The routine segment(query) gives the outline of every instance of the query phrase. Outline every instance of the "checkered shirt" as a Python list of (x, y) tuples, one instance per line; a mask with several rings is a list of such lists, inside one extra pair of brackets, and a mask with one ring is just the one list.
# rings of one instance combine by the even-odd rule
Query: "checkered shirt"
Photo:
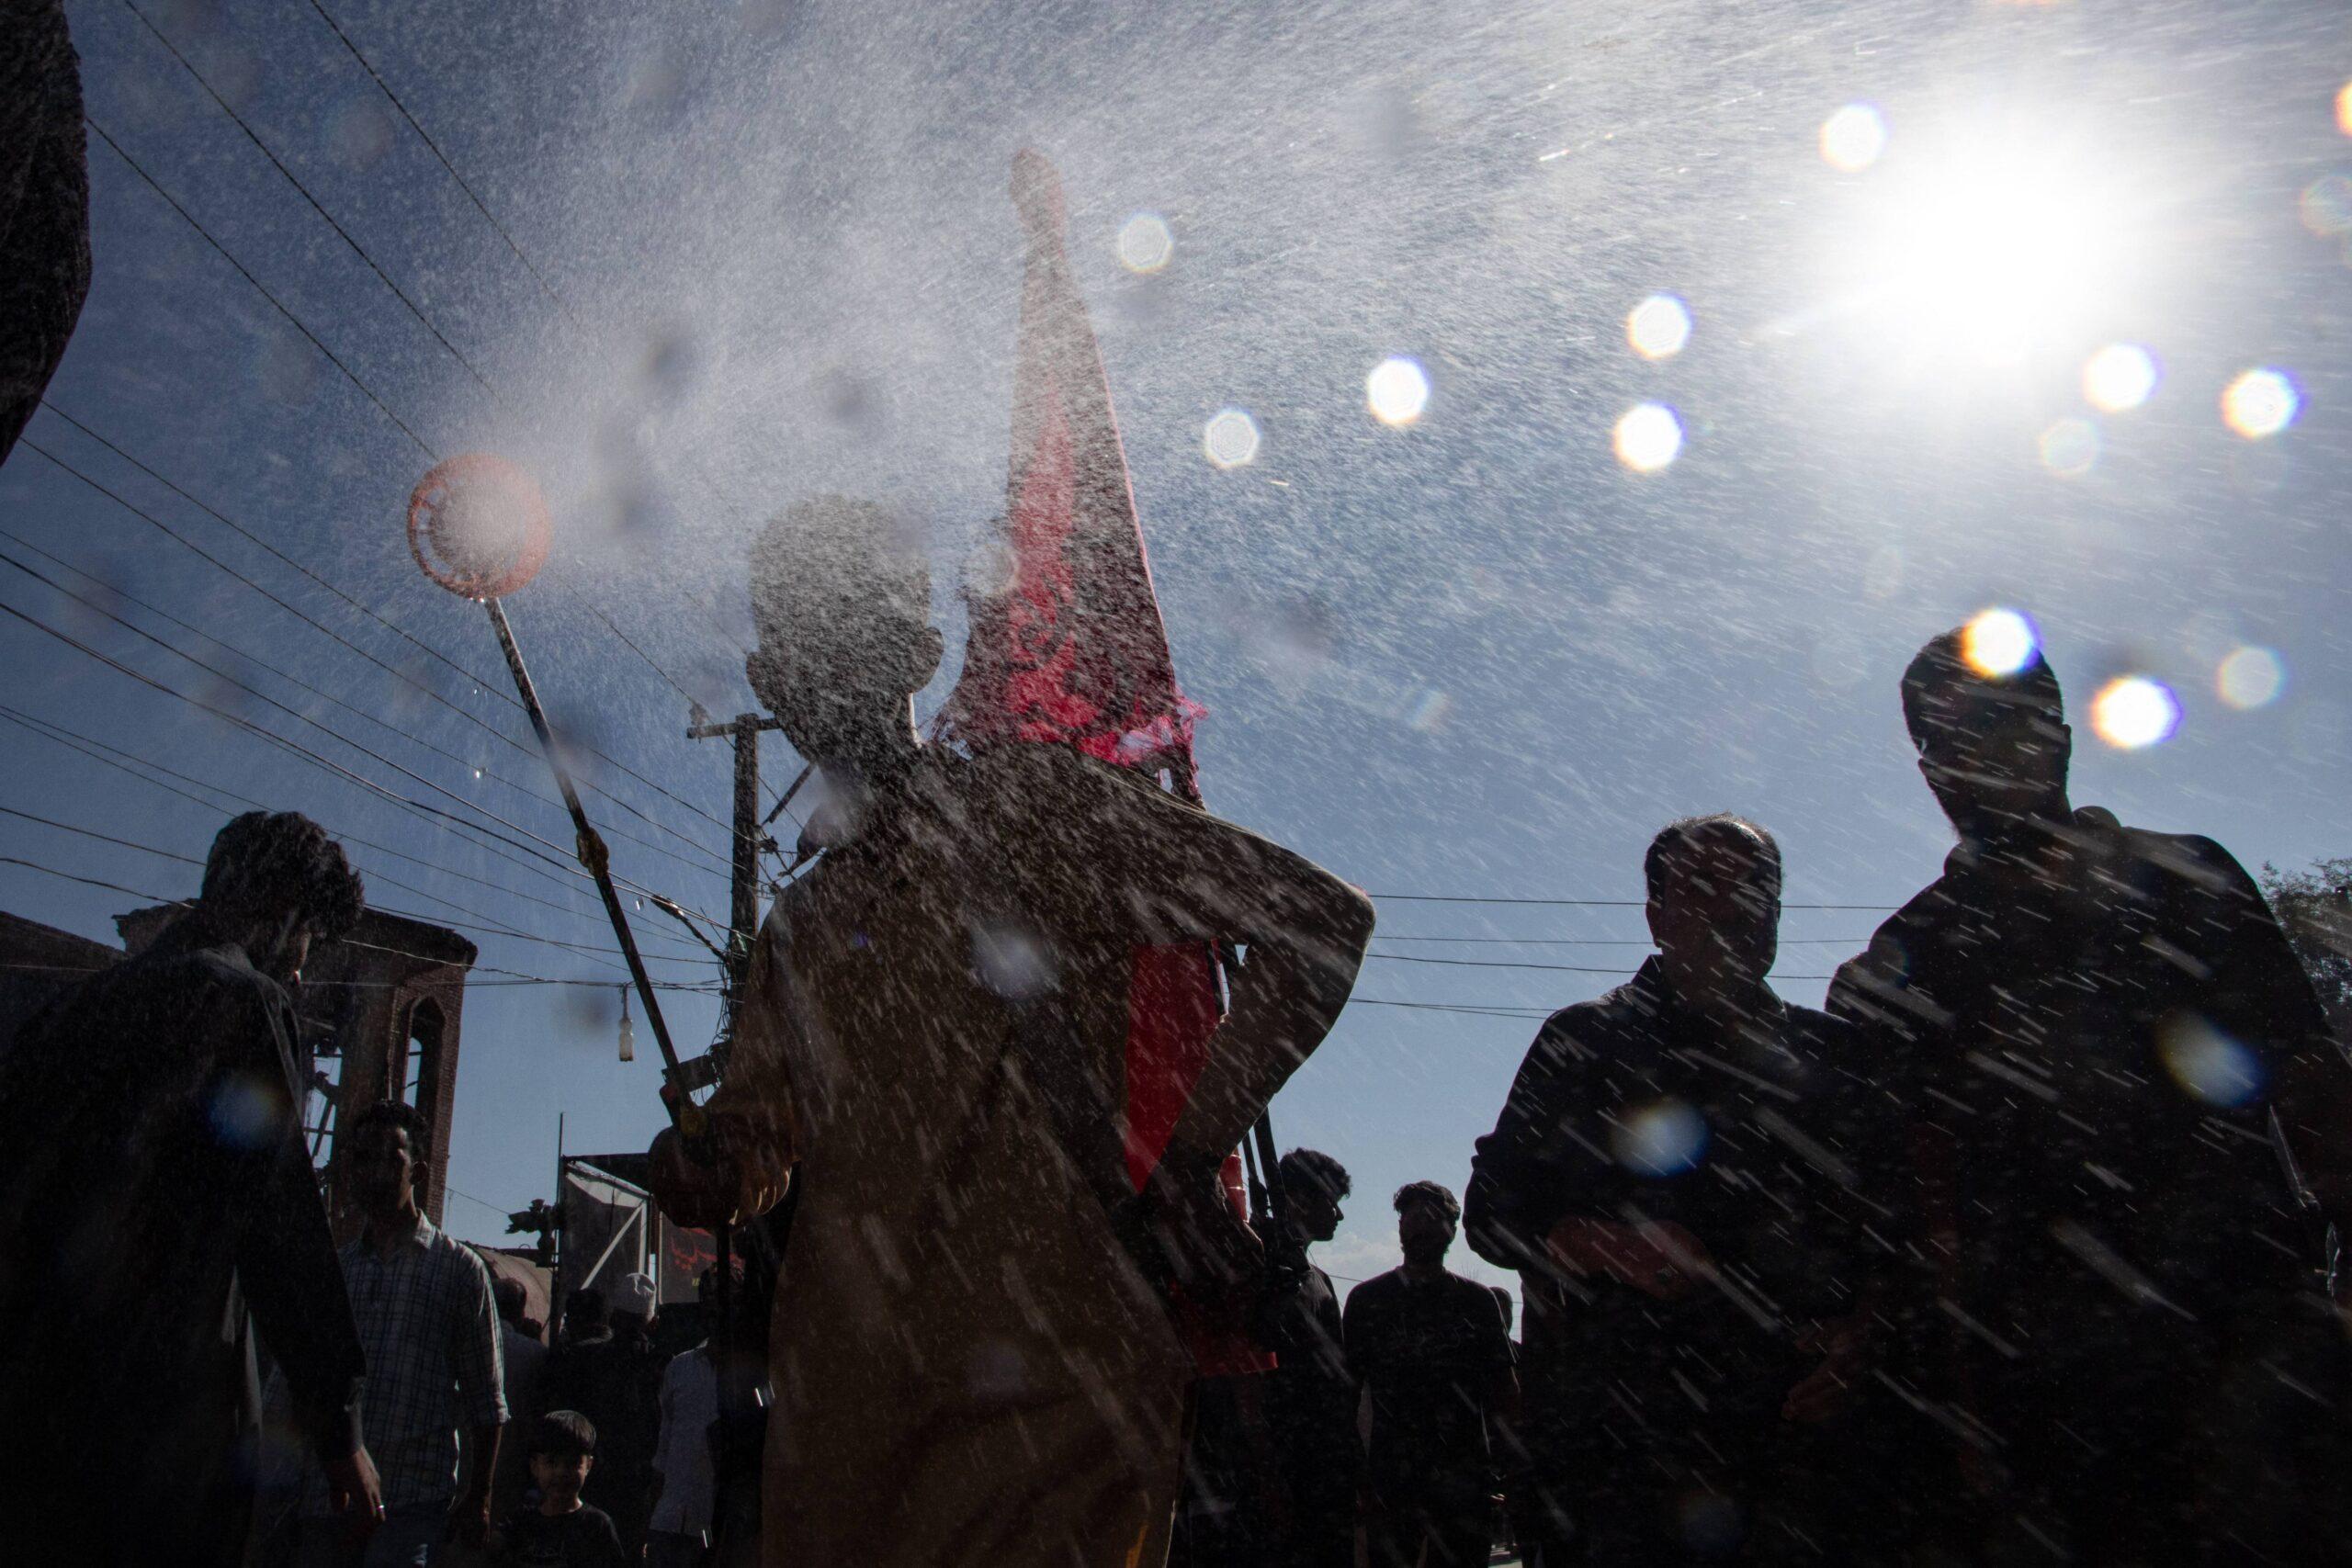
[[(505, 1423), (502, 1335), (488, 1271), (476, 1254), (419, 1216), (416, 1232), (387, 1258), (356, 1239), (338, 1254), (368, 1365), (362, 1417), (366, 1444), (379, 1474), (386, 1507), (454, 1501), (458, 1492), (460, 1428)], [(320, 1516), (330, 1509), (322, 1475), (314, 1468), (305, 1491), (304, 1512)]]

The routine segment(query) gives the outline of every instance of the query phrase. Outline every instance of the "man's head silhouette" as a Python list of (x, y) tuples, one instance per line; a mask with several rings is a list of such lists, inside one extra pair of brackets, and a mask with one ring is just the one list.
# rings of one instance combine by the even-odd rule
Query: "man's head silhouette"
[(1439, 1268), (1456, 1234), (1461, 1211), (1459, 1201), (1449, 1189), (1434, 1181), (1423, 1180), (1408, 1183), (1397, 1190), (1392, 1202), (1399, 1217), (1399, 1238), (1406, 1263), (1423, 1273)]
[(2014, 672), (1990, 672), (1970, 659), (1967, 629), (1962, 626), (1928, 641), (1907, 668), (1902, 681), (1903, 711), (1927, 783), (1963, 840), (1995, 839), (2026, 822), (2064, 820), (2070, 812), (2066, 791), (2072, 739), (2057, 679), (2036, 647)]
[(797, 502), (765, 527), (752, 547), (752, 599), (759, 642), (745, 666), (752, 687), (802, 757), (829, 767), (869, 774), (913, 753), (911, 698), (936, 672), (944, 649), (942, 636), (930, 623), (930, 573), (922, 546), (882, 507), (833, 495)]
[(1671, 823), (1655, 837), (1645, 857), (1648, 924), (1659, 949), (1659, 964), (1676, 993), (1690, 1003), (1744, 996), (1760, 982), (1777, 956), (1777, 931), (1781, 908), (1781, 862), (1778, 842), (1760, 826), (1725, 812)]

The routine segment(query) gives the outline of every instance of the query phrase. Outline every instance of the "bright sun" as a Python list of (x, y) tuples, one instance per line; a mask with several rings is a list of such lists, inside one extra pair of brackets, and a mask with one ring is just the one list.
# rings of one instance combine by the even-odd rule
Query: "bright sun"
[(1843, 259), (1855, 299), (1871, 331), (1940, 355), (1998, 366), (2046, 349), (2074, 354), (2129, 280), (2135, 254), (2112, 175), (2062, 144), (1989, 146), (1982, 139), (1955, 137), (1949, 152), (1922, 148), (1916, 157), (1891, 154), (1862, 178), (1868, 188), (1856, 193), (1860, 221)]

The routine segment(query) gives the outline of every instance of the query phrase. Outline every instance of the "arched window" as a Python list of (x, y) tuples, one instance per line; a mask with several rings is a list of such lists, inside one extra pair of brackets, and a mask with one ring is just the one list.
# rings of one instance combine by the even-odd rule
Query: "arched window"
[[(439, 1130), (438, 1104), (445, 1018), (439, 1004), (428, 997), (416, 1001), (408, 1010), (406, 1026), (386, 1068), (386, 1095), (418, 1109), (429, 1129)], [(414, 1173), (417, 1202), (429, 1217), (438, 1218), (440, 1195), (435, 1171), (441, 1168), (437, 1159), (432, 1167), (422, 1167)]]
[(403, 1038), (387, 1069), (387, 1097), (418, 1108), (431, 1123), (435, 1122), (445, 1018), (437, 1003), (429, 998), (417, 1001), (410, 1010)]

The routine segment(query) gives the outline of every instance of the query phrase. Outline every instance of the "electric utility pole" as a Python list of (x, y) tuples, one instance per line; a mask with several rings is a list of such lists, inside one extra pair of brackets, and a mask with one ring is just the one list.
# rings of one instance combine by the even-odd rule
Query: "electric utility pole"
[[(717, 723), (698, 703), (690, 709), (687, 739), (729, 738), (733, 744), (733, 785), (729, 923), (724, 961), (726, 1016), (721, 1041), (713, 1046), (715, 1063), (722, 1076), (741, 1010), (759, 918), (760, 855), (775, 847), (759, 818), (760, 735), (780, 728), (775, 720), (754, 712)], [(721, 1436), (713, 1533), (731, 1544), (737, 1533), (756, 1537), (756, 1501), (759, 1480), (759, 1435), (763, 1429), (763, 1403), (753, 1391), (762, 1382), (759, 1369), (745, 1364), (739, 1351), (738, 1314), (733, 1278), (734, 1225), (723, 1223), (715, 1227), (716, 1268), (712, 1305), (718, 1321), (714, 1343), (720, 1347)], [(760, 1291), (768, 1270), (759, 1268), (759, 1219), (750, 1220), (745, 1235), (746, 1284)]]
[(774, 845), (765, 836), (759, 818), (760, 733), (779, 728), (777, 720), (756, 713), (741, 713), (729, 721), (713, 722), (698, 704), (691, 710), (688, 739), (732, 738), (734, 778), (730, 917), (727, 960), (727, 991), (730, 1016), (740, 1004), (758, 922), (759, 855)]

